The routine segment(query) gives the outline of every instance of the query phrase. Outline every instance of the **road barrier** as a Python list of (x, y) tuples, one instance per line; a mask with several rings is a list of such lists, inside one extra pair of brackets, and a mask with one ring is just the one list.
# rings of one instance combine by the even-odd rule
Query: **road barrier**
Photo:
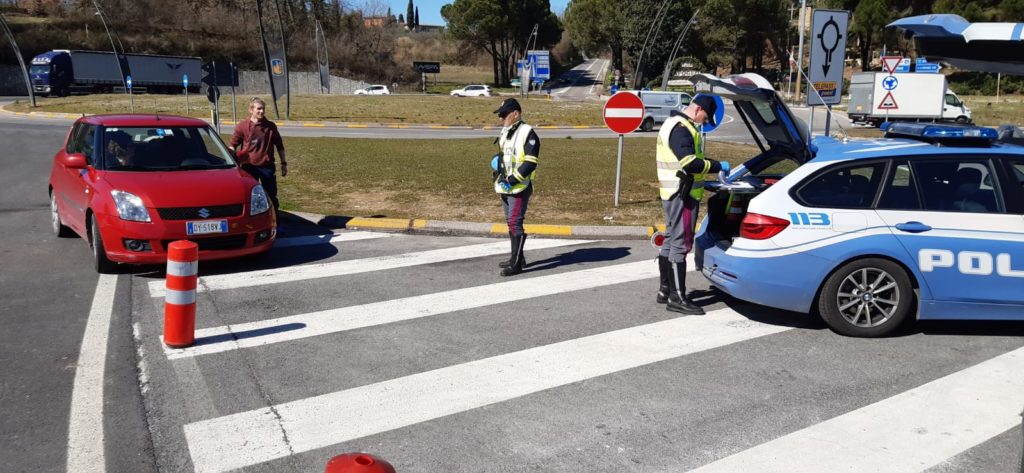
[(325, 473), (397, 473), (392, 465), (386, 461), (382, 459), (366, 453), (346, 453), (334, 457), (327, 463)]
[(164, 329), (164, 343), (168, 346), (174, 348), (184, 348), (192, 345), (195, 337), (196, 294), (198, 265), (198, 247), (196, 243), (180, 239), (169, 244), (166, 277), (165, 312)]

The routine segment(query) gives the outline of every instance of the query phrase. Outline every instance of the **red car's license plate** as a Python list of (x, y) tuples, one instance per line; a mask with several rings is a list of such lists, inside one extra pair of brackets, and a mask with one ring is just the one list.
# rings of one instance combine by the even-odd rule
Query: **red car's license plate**
[(210, 220), (206, 221), (191, 221), (187, 222), (187, 235), (195, 235), (217, 233), (227, 233), (228, 229), (227, 220)]

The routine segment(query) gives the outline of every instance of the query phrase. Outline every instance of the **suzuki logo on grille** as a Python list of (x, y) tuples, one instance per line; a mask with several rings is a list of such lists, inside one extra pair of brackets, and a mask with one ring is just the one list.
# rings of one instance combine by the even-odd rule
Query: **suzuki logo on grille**
[(210, 212), (207, 208), (202, 208), (198, 211), (198, 215), (203, 218), (205, 218), (209, 217), (211, 213)]

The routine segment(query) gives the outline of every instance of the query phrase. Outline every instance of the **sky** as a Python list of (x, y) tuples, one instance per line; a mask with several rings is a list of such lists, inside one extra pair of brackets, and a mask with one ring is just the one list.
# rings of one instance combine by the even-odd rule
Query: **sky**
[[(426, 25), (444, 25), (445, 23), (440, 14), (440, 10), (442, 6), (449, 3), (453, 3), (454, 0), (413, 0), (415, 6), (419, 8), (420, 19), (420, 23)], [(369, 10), (371, 14), (376, 12), (371, 11), (377, 9), (385, 10), (381, 14), (386, 13), (386, 9), (390, 6), (393, 14), (397, 17), (398, 13), (405, 16), (408, 0), (365, 0), (361, 2), (365, 11)], [(549, 0), (551, 5), (552, 11), (558, 15), (562, 15), (569, 0)]]

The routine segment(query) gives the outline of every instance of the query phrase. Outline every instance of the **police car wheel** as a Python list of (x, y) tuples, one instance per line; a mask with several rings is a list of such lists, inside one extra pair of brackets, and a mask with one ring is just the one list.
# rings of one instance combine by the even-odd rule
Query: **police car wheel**
[(832, 330), (843, 335), (858, 337), (878, 337), (890, 334), (906, 320), (912, 306), (914, 294), (909, 278), (903, 268), (888, 260), (877, 258), (866, 258), (847, 263), (832, 274), (825, 283), (818, 300), (819, 313)]

